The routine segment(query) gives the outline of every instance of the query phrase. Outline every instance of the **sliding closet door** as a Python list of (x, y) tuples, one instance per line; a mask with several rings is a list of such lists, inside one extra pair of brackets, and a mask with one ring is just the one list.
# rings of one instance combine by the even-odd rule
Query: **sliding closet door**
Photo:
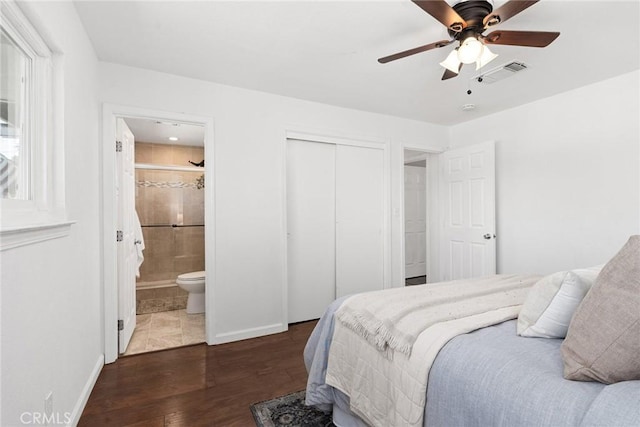
[(290, 323), (319, 318), (325, 309), (335, 298), (335, 187), (335, 145), (305, 141), (289, 140), (287, 145), (287, 213), (288, 317)]
[(360, 292), (383, 289), (383, 225), (384, 193), (383, 178), (384, 162), (383, 150), (370, 148), (342, 145), (337, 145), (336, 151), (336, 297)]

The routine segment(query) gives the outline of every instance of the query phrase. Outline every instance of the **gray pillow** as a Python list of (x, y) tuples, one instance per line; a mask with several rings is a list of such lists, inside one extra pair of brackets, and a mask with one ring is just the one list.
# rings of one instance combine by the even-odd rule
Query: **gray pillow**
[(622, 249), (604, 267), (596, 279), (595, 283), (578, 308), (569, 326), (566, 338), (561, 347), (562, 356), (564, 364), (564, 378), (581, 381), (597, 381), (607, 384), (628, 380), (640, 379), (640, 234), (631, 237)]

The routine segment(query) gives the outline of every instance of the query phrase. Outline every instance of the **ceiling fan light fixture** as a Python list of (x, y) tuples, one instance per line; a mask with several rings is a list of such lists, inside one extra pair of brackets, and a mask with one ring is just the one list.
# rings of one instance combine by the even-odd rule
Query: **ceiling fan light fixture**
[(481, 57), (484, 46), (475, 36), (470, 36), (463, 41), (457, 51), (458, 58), (461, 63), (465, 64), (470, 64), (477, 61)]
[(459, 72), (460, 62), (458, 58), (458, 51), (457, 53), (458, 48), (454, 49), (451, 52), (444, 61), (440, 63), (441, 66), (456, 74), (460, 73)]
[(488, 46), (484, 45), (480, 57), (477, 59), (476, 64), (476, 70), (478, 70), (486, 65), (493, 60), (498, 57), (498, 54), (491, 52)]
[[(500, 30), (494, 31), (487, 35), (482, 35), (488, 27), (502, 23), (515, 16), (539, 1), (537, 0), (500, 0), (501, 5), (496, 9), (494, 5), (495, 0), (428, 0), (423, 1), (413, 0), (414, 4), (433, 17), (447, 28), (450, 39), (442, 40), (377, 59), (383, 64), (413, 55), (450, 45), (455, 42), (459, 45), (440, 65), (446, 69), (441, 80), (448, 80), (459, 75), (459, 72), (464, 64), (476, 63), (476, 70), (480, 69), (498, 56), (492, 53), (486, 44), (532, 47), (546, 47), (559, 36), (560, 32)], [(449, 3), (455, 3), (452, 7)]]

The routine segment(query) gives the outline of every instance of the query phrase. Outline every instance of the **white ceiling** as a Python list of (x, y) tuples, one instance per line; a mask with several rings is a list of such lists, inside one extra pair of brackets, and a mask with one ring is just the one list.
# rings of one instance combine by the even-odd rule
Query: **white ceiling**
[[(204, 127), (202, 126), (154, 120), (134, 118), (126, 118), (124, 119), (134, 136), (135, 142), (144, 142), (162, 144), (193, 146), (204, 146)], [(171, 136), (179, 139), (176, 141), (168, 140)]]
[[(526, 62), (531, 68), (505, 80), (489, 85), (477, 83), (471, 78), (478, 75), (473, 66), (466, 66), (458, 77), (444, 82), (440, 80), (444, 69), (438, 65), (455, 45), (415, 55), (383, 65), (377, 62), (377, 58), (449, 37), (444, 26), (408, 0), (366, 1), (317, 1), (76, 1), (76, 7), (100, 60), (169, 73), (308, 100), (446, 125), (459, 123), (632, 71), (640, 68), (640, 4), (639, 0), (616, 1), (569, 1), (543, 0), (493, 29), (561, 31), (560, 37), (547, 48), (491, 47), (499, 56), (487, 69), (515, 60)], [(460, 107), (468, 102), (476, 105), (475, 111), (465, 112)], [(495, 0), (495, 8), (505, 2)]]

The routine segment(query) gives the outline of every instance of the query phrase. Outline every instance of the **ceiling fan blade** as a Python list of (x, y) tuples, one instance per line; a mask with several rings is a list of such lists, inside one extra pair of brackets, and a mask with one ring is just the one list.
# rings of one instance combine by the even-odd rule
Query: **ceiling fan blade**
[(441, 80), (447, 80), (458, 76), (460, 71), (461, 71), (463, 65), (462, 62), (459, 66), (458, 73), (455, 73), (448, 69), (445, 69), (445, 71), (443, 75)]
[(506, 3), (488, 15), (482, 20), (485, 27), (489, 27), (505, 21), (516, 15), (539, 1), (540, 0), (511, 0)]
[(459, 32), (467, 26), (465, 21), (445, 0), (411, 0), (418, 6), (448, 28), (455, 32)]
[(419, 53), (427, 51), (435, 48), (439, 48), (444, 47), (450, 44), (456, 40), (443, 40), (436, 42), (415, 48), (378, 59), (378, 63), (385, 63), (399, 59)]
[(483, 41), (488, 44), (534, 47), (546, 47), (556, 39), (561, 34), (558, 32), (526, 31), (502, 31), (498, 30), (492, 32), (483, 38)]

